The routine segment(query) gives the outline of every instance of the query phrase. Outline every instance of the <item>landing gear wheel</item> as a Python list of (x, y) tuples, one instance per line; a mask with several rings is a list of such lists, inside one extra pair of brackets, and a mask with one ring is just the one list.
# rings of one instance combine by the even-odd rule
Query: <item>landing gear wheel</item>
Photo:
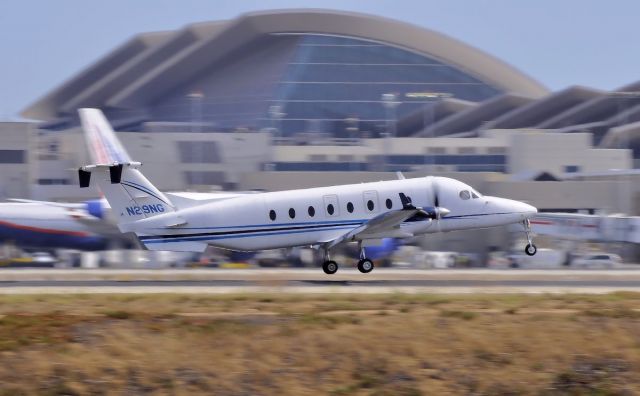
[(526, 245), (525, 249), (525, 253), (529, 256), (533, 256), (536, 254), (537, 250), (536, 246), (534, 244), (530, 243)]
[(336, 273), (338, 269), (338, 265), (335, 261), (329, 260), (330, 261), (325, 261), (322, 266), (323, 271), (327, 274), (334, 274)]
[(374, 266), (373, 262), (369, 259), (361, 259), (360, 261), (359, 259), (357, 266), (358, 270), (362, 273), (367, 273), (371, 272), (374, 268)]

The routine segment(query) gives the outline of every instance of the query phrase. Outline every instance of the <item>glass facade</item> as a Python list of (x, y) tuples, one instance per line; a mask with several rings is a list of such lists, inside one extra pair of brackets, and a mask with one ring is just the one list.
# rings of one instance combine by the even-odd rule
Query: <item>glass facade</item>
[[(386, 131), (388, 122), (402, 117), (438, 100), (438, 97), (452, 97), (472, 101), (481, 101), (501, 93), (495, 88), (456, 68), (429, 57), (384, 44), (352, 38), (321, 35), (300, 35), (297, 45), (278, 86), (273, 103), (279, 105), (283, 114), (276, 127), (286, 136), (301, 132), (327, 132), (339, 137), (349, 137), (355, 134), (375, 137)], [(394, 94), (398, 103), (393, 106), (386, 107), (382, 97), (386, 94)]]
[(506, 155), (479, 154), (473, 155), (466, 155), (463, 154), (459, 155), (392, 155), (388, 157), (387, 168), (396, 171), (410, 171), (419, 169), (424, 166), (446, 166), (460, 172), (506, 172), (507, 163), (507, 159)]
[(393, 171), (410, 171), (419, 170), (427, 166), (435, 166), (442, 165), (460, 172), (506, 172), (507, 162), (506, 155), (477, 154), (479, 155), (388, 155), (385, 162), (385, 156), (371, 156), (369, 162), (320, 162), (316, 161), (294, 162), (274, 162), (272, 170), (278, 171), (376, 171), (379, 163), (387, 163), (387, 169)]
[[(392, 122), (447, 97), (471, 101), (481, 101), (503, 92), (464, 71), (433, 58), (389, 45), (355, 38), (313, 34), (273, 34), (262, 38), (259, 44), (250, 44), (243, 55), (231, 58), (195, 76), (192, 81), (151, 103), (149, 113), (154, 122), (172, 122), (171, 128), (192, 132), (247, 130), (270, 128), (278, 131), (280, 137), (322, 133), (339, 138), (377, 137), (388, 131)], [(140, 122), (136, 114), (123, 114), (114, 117)], [(390, 95), (394, 100), (385, 102), (382, 95)], [(129, 130), (137, 129), (128, 125)]]

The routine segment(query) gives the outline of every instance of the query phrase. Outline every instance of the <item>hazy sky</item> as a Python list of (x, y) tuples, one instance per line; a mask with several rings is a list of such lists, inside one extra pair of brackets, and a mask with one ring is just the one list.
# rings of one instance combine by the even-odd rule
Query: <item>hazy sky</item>
[(605, 89), (613, 89), (640, 79), (640, 50), (638, 28), (640, 0), (437, 0), (328, 0), (318, 1), (286, 0), (104, 0), (0, 0), (0, 119), (16, 119), (19, 111), (136, 33), (150, 31), (176, 29), (192, 22), (232, 18), (244, 12), (256, 10), (299, 7), (347, 10), (380, 15), (408, 22), (444, 33), (481, 49), (509, 63), (553, 90), (576, 84)]

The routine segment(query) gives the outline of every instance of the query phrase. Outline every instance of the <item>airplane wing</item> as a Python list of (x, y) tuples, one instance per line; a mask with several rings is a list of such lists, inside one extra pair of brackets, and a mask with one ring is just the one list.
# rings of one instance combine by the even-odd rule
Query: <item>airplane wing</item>
[(401, 229), (400, 225), (407, 220), (416, 215), (421, 215), (424, 219), (433, 220), (438, 220), (449, 213), (448, 209), (437, 206), (437, 199), (434, 199), (436, 206), (432, 207), (417, 207), (413, 205), (410, 198), (403, 193), (399, 193), (400, 198), (403, 208), (398, 210), (391, 211), (383, 213), (373, 218), (352, 230), (332, 240), (324, 242), (325, 248), (329, 249), (343, 242), (368, 239), (399, 238), (413, 237), (413, 233)]
[(414, 234), (400, 230), (400, 226), (404, 221), (421, 212), (420, 209), (415, 208), (413, 209), (405, 209), (388, 212), (379, 215), (350, 231), (335, 239), (326, 242), (326, 248), (329, 249), (341, 243), (357, 240), (370, 239), (379, 239), (387, 237), (410, 237)]

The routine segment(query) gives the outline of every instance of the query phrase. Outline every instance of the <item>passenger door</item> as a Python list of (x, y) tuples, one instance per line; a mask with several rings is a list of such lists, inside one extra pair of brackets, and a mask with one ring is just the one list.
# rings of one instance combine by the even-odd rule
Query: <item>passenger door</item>
[(377, 213), (380, 209), (378, 199), (378, 192), (372, 190), (363, 192), (363, 200), (365, 211), (365, 213)]
[(328, 195), (324, 196), (323, 195), (324, 211), (326, 217), (335, 217), (339, 216), (340, 207), (339, 209), (338, 199), (337, 195)]

